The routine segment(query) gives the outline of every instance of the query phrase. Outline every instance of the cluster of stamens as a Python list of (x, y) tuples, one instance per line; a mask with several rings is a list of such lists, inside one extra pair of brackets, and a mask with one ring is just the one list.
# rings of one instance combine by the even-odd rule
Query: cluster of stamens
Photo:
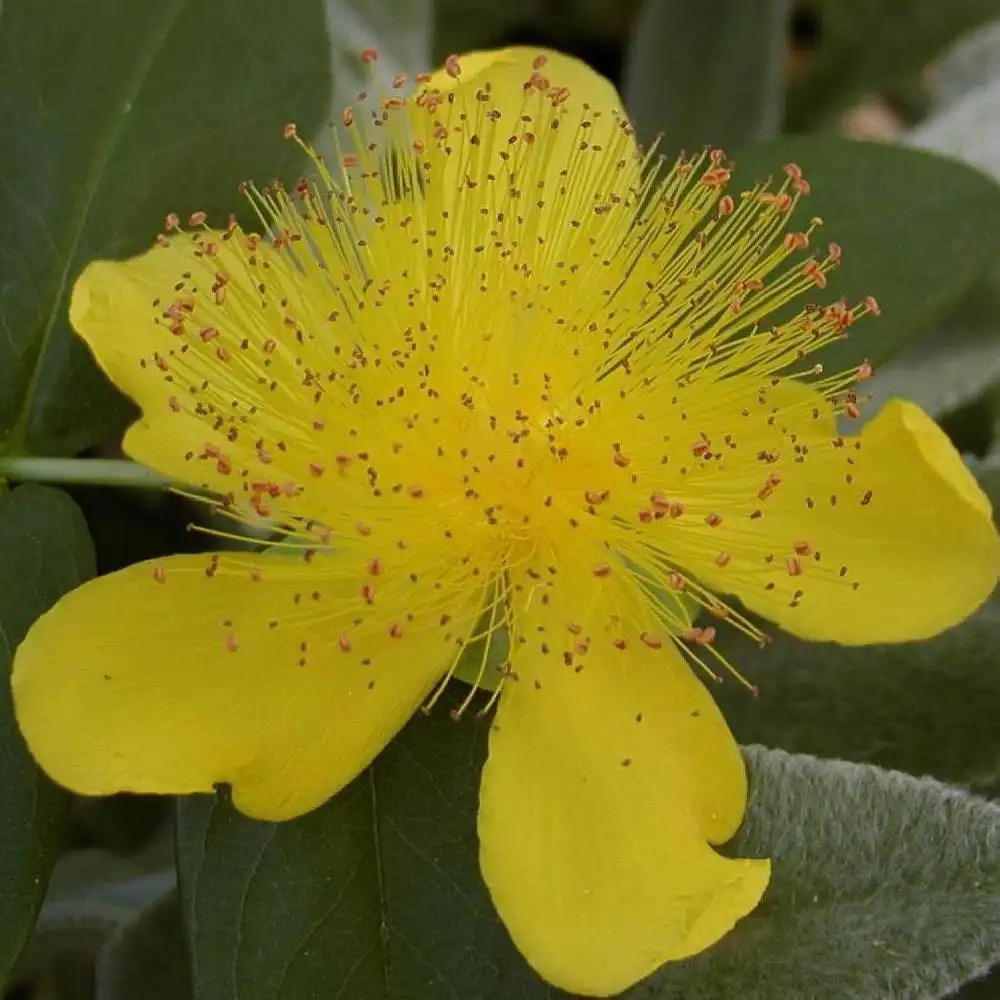
[[(792, 539), (779, 551), (757, 530), (791, 463), (805, 463), (835, 417), (860, 415), (855, 383), (871, 374), (870, 366), (829, 374), (807, 360), (878, 304), (808, 306), (778, 325), (771, 318), (792, 299), (825, 285), (841, 254), (836, 244), (810, 256), (820, 219), (791, 232), (788, 218), (809, 186), (797, 165), (787, 164), (780, 182), (731, 192), (732, 169), (718, 149), (667, 162), (634, 149), (631, 125), (617, 113), (575, 102), (569, 89), (546, 78), (543, 56), (524, 83), (521, 111), (512, 120), (495, 106), (491, 84), (436, 87), (420, 76), (415, 97), (398, 76), (389, 92), (343, 111), (337, 133), (342, 150), (331, 166), (286, 125), (285, 134), (311, 156), (317, 173), (294, 186), (244, 187), (262, 225), (261, 234), (244, 232), (234, 218), (217, 231), (196, 211), (186, 233), (173, 215), (158, 243), (187, 259), (174, 284), (150, 297), (159, 346), (140, 362), (163, 386), (163, 411), (177, 418), (193, 485), (206, 492), (219, 515), (277, 534), (275, 545), (298, 559), (262, 558), (252, 573), (301, 579), (292, 604), (266, 623), (223, 621), (219, 641), (236, 653), (255, 629), (326, 635), (331, 648), (377, 678), (376, 640), (440, 635), (442, 670), (450, 677), (466, 648), (480, 643), (479, 679), (491, 668), (490, 645), (505, 631), (511, 654), (497, 668), (510, 681), (523, 648), (581, 671), (598, 643), (619, 652), (676, 645), (713, 676), (730, 665), (715, 647), (716, 627), (692, 621), (698, 609), (764, 643), (764, 634), (699, 580), (700, 567), (761, 579), (765, 591), (792, 580), (789, 604), (801, 602), (813, 575), (836, 574), (851, 585), (849, 566), (829, 564), (810, 539)], [(554, 621), (539, 638), (521, 622), (583, 579), (593, 595), (587, 621)], [(446, 609), (473, 607), (471, 635)], [(291, 644), (300, 666), (311, 665), (305, 637)], [(444, 64), (448, 79), (459, 83), (463, 68), (454, 56)], [(205, 573), (241, 572), (214, 555)], [(848, 494), (858, 492), (845, 454)], [(838, 497), (809, 497), (808, 504), (837, 504)], [(846, 453), (860, 444), (835, 438)]]

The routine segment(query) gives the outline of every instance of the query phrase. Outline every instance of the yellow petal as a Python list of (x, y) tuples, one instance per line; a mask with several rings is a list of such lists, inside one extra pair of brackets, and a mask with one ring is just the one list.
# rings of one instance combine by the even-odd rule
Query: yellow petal
[[(756, 905), (769, 879), (767, 861), (722, 858), (708, 844), (730, 838), (741, 820), (745, 804), (745, 776), (739, 752), (710, 696), (668, 641), (658, 650), (634, 640), (625, 651), (615, 648), (604, 631), (604, 620), (580, 617), (589, 604), (582, 585), (566, 579), (517, 618), (522, 639), (513, 659), (514, 676), (503, 689), (483, 779), (479, 825), (482, 871), (498, 910), (519, 949), (542, 976), (566, 991), (600, 996), (618, 993), (665, 962), (691, 955), (709, 947)], [(591, 651), (582, 654), (577, 643), (587, 640)]]
[[(629, 141), (623, 148), (634, 155), (635, 145), (631, 132), (623, 133), (621, 124), (626, 118), (622, 102), (613, 84), (577, 58), (546, 48), (517, 46), (496, 50), (476, 51), (457, 56), (458, 76), (453, 76), (444, 68), (432, 74), (426, 86), (445, 95), (455, 92), (456, 108), (450, 114), (450, 123), (457, 129), (459, 115), (464, 111), (472, 121), (476, 118), (477, 93), (487, 84), (490, 89), (490, 107), (499, 111), (512, 134), (521, 135), (525, 130), (520, 117), (531, 104), (524, 87), (534, 79), (539, 80), (539, 87), (528, 93), (541, 92), (554, 88), (565, 88), (567, 92), (556, 106), (567, 110), (556, 117), (560, 119), (559, 136), (551, 149), (552, 175), (557, 177), (559, 168), (574, 159), (574, 148), (583, 136), (588, 143), (607, 149), (620, 145), (619, 135), (626, 134)], [(589, 123), (579, 135), (576, 129), (581, 120)], [(449, 122), (449, 114), (438, 114), (438, 118)], [(471, 134), (463, 129), (458, 129), (458, 135)]]
[[(560, 338), (559, 352), (567, 356), (566, 339), (572, 337), (575, 348), (595, 355), (594, 337), (582, 333), (596, 312), (606, 308), (607, 289), (617, 286), (630, 266), (619, 250), (635, 219), (643, 163), (613, 84), (576, 59), (548, 50), (518, 47), (457, 56), (458, 77), (439, 70), (410, 105), (409, 121), (420, 152), (422, 201), (433, 229), (444, 232), (448, 245), (469, 250), (448, 261), (448, 283), (459, 291), (463, 309), (474, 305), (473, 291), (487, 284), (506, 291), (491, 305), (490, 336), (502, 337), (507, 313), (514, 320), (521, 365), (528, 366), (531, 351), (552, 350), (553, 338)], [(456, 328), (479, 337), (485, 320), (469, 316)], [(527, 302), (546, 319), (538, 337), (525, 332), (536, 324)], [(558, 292), (570, 274), (578, 275), (573, 297)], [(548, 318), (551, 309), (558, 318), (558, 325)]]
[[(293, 817), (319, 805), (358, 774), (409, 717), (456, 653), (456, 642), (474, 622), (483, 598), (456, 602), (451, 623), (441, 624), (441, 610), (418, 606), (408, 576), (389, 566), (374, 580), (349, 558), (316, 556), (311, 563), (280, 555), (226, 554), (214, 570), (209, 556), (176, 556), (102, 577), (69, 594), (34, 625), (15, 655), (13, 687), (17, 719), (31, 751), (44, 770), (59, 783), (83, 794), (208, 792), (219, 781), (232, 784), (235, 804), (248, 815), (274, 820)], [(364, 583), (375, 583), (374, 605), (359, 592)]]
[[(708, 559), (687, 566), (715, 590), (736, 594), (747, 606), (801, 637), (853, 644), (901, 641), (929, 637), (963, 620), (990, 595), (1000, 571), (1000, 541), (991, 519), (990, 504), (942, 431), (915, 405), (894, 399), (856, 437), (812, 443), (803, 461), (783, 461), (777, 471), (780, 481), (763, 501), (745, 487), (743, 508), (721, 525), (713, 536), (719, 549), (730, 549), (734, 559), (723, 569)], [(740, 489), (739, 477), (732, 477), (726, 488)], [(757, 480), (770, 470), (759, 468)]]
[[(322, 286), (317, 287), (315, 301), (291, 288), (280, 290), (290, 265), (263, 245), (255, 253), (268, 261), (272, 295), (285, 294), (287, 309), (262, 308), (254, 284), (258, 279), (235, 244), (246, 237), (237, 230), (228, 241), (218, 233), (176, 235), (169, 243), (124, 262), (99, 261), (88, 266), (74, 284), (69, 319), (108, 376), (144, 410), (141, 419), (128, 430), (123, 447), (131, 457), (175, 478), (221, 493), (242, 493), (247, 481), (294, 482), (300, 495), (316, 486), (309, 469), (329, 465), (322, 438), (311, 427), (317, 415), (312, 386), (305, 385), (294, 359), (303, 350), (288, 347), (292, 332), (283, 319), (294, 316), (308, 328), (316, 325), (312, 312), (323, 307)], [(224, 294), (211, 291), (219, 274), (226, 277)], [(203, 252), (207, 243), (215, 248), (211, 258)], [(310, 515), (322, 513), (314, 503)]]

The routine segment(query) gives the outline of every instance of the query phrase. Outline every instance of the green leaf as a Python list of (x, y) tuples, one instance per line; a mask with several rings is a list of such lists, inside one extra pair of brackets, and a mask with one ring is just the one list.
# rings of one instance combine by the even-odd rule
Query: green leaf
[(945, 414), (975, 399), (1000, 379), (1000, 266), (995, 265), (970, 291), (956, 309), (923, 336), (906, 346), (873, 376), (865, 388), (877, 405), (896, 395), (912, 400), (933, 416)]
[(800, 227), (810, 215), (821, 216), (825, 224), (814, 239), (820, 247), (831, 240), (843, 247), (843, 260), (824, 291), (816, 291), (816, 301), (831, 301), (841, 295), (854, 302), (873, 294), (883, 310), (879, 319), (866, 318), (844, 338), (817, 355), (830, 372), (854, 366), (866, 358), (880, 363), (946, 312), (1000, 253), (1000, 186), (975, 170), (944, 158), (900, 147), (828, 137), (784, 137), (746, 149), (737, 155), (736, 186), (746, 186), (770, 175), (780, 175), (782, 165), (790, 160), (800, 165), (813, 191), (796, 212)]
[(513, 29), (537, 21), (542, 13), (543, 0), (506, 0), (502, 4), (491, 0), (435, 0), (433, 52), (435, 64), (441, 64), (449, 54), (457, 54), (504, 44)]
[(496, 917), (479, 873), (475, 821), (480, 773), (485, 753), (487, 724), (474, 718), (475, 706), (457, 723), (448, 716), (454, 701), (439, 705), (428, 718), (419, 714), (366, 773), (323, 807), (295, 821), (275, 825), (252, 821), (237, 814), (224, 796), (184, 799), (179, 803), (178, 836), (180, 882), (198, 1000), (326, 1000), (337, 995), (357, 1000), (550, 1000), (560, 994), (540, 981), (519, 956)]
[(329, 91), (328, 43), (320, 0), (301, 0), (286, 7), (268, 0), (163, 0), (153, 3), (98, 0), (79, 5), (52, 0), (6, 4), (0, 15), (0, 116), (8, 139), (0, 147), (0, 215), (5, 220), (0, 266), (0, 451), (73, 454), (120, 426), (127, 412), (66, 323), (68, 295), (81, 268), (95, 256), (123, 257), (147, 248), (168, 212), (207, 211), (219, 223), (244, 206), (236, 185), (248, 177), (265, 181), (287, 169), (294, 148), (281, 139), (282, 125), (291, 118), (311, 132), (327, 110)]
[(933, 781), (862, 765), (822, 760), (754, 747), (745, 750), (751, 778), (751, 801), (746, 824), (728, 850), (743, 855), (772, 857), (774, 877), (761, 906), (715, 947), (691, 960), (666, 967), (649, 983), (626, 994), (633, 1000), (786, 1000), (886, 1000), (935, 1000), (983, 972), (1000, 954), (1000, 807)]
[[(71, 499), (59, 490), (28, 484), (0, 497), (0, 663), (4, 676), (9, 674), (13, 653), (32, 623), (62, 595), (94, 574), (94, 554), (84, 519)], [(3, 684), (0, 696), (0, 786), (3, 790), (3, 807), (0, 811), (0, 956), (0, 987), (7, 980), (34, 924), (62, 834), (69, 797), (43, 777), (30, 758), (16, 726), (8, 683)]]
[(696, 150), (706, 144), (732, 148), (774, 135), (780, 124), (782, 101), (782, 57), (785, 45), (788, 0), (718, 0), (713, 5), (696, 0), (645, 0), (637, 17), (626, 59), (622, 92), (627, 110), (644, 142), (649, 140), (662, 131), (665, 151)]
[(765, 743), (792, 751), (872, 763), (966, 785), (984, 785), (1000, 774), (1000, 632), (1000, 597), (993, 597), (982, 609), (956, 628), (925, 642), (849, 648), (830, 643), (810, 643), (777, 633), (771, 646), (762, 650), (732, 632), (720, 636), (719, 648), (760, 690), (755, 698), (734, 681), (717, 685), (713, 692), (740, 743)]
[(996, 0), (904, 0), (802, 0), (797, 6), (801, 17), (809, 17), (815, 25), (815, 44), (806, 52), (789, 93), (788, 116), (790, 125), (797, 130), (837, 111), (855, 100), (911, 73), (917, 73), (964, 32), (998, 16)]

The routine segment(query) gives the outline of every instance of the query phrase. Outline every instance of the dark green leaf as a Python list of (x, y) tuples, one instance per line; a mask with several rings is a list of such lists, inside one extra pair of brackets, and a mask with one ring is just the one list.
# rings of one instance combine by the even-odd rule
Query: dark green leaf
[(827, 761), (754, 747), (746, 749), (752, 788), (748, 819), (730, 849), (743, 855), (772, 857), (774, 877), (761, 906), (716, 946), (694, 959), (665, 968), (649, 983), (627, 994), (633, 1000), (786, 1000), (936, 1000), (985, 970), (1000, 954), (1000, 807), (933, 781), (845, 762)]
[(1000, 380), (1000, 267), (994, 266), (969, 292), (956, 309), (924, 335), (907, 346), (876, 373), (866, 388), (875, 403), (880, 404), (894, 396), (910, 399), (932, 415), (939, 416), (970, 402)]
[(336, 995), (364, 1000), (545, 1000), (561, 995), (540, 981), (519, 956), (498, 921), (479, 875), (475, 827), (479, 777), (485, 751), (486, 725), (468, 714), (458, 723), (450, 721), (446, 704), (427, 717), (417, 716), (368, 772), (322, 808), (296, 821), (274, 825), (239, 817), (223, 798), (186, 799), (180, 803), (178, 844), (182, 890), (198, 1000), (327, 1000)]
[(509, 40), (512, 29), (537, 21), (543, 0), (509, 0), (499, 3), (494, 0), (435, 0), (433, 53), (435, 61), (439, 65), (449, 54), (499, 46)]
[(782, 100), (782, 56), (785, 46), (788, 0), (718, 0), (710, 5), (699, 0), (645, 0), (636, 21), (626, 59), (623, 87), (625, 105), (642, 141), (649, 141), (660, 132), (664, 133), (663, 148), (669, 152), (698, 149), (707, 144), (732, 148), (774, 135), (780, 123)]
[[(28, 484), (0, 497), (0, 666), (5, 677), (9, 672), (14, 651), (32, 623), (62, 595), (94, 574), (94, 554), (83, 518), (75, 504), (60, 490)], [(3, 807), (0, 811), (0, 956), (0, 987), (6, 980), (33, 927), (60, 840), (69, 797), (41, 775), (27, 753), (14, 719), (8, 683), (4, 683), (0, 697), (0, 786), (3, 790)]]
[(814, 239), (821, 247), (829, 240), (841, 244), (844, 259), (824, 292), (816, 291), (816, 301), (827, 301), (841, 295), (854, 302), (872, 294), (883, 308), (881, 318), (868, 319), (818, 355), (830, 372), (857, 365), (865, 358), (877, 363), (884, 360), (953, 305), (1000, 252), (1000, 187), (974, 169), (933, 155), (896, 146), (825, 137), (785, 137), (744, 150), (737, 157), (736, 184), (745, 186), (770, 175), (780, 175), (783, 163), (798, 162), (813, 190), (798, 211), (800, 227), (810, 215), (821, 216), (825, 223)]
[(0, 17), (0, 119), (6, 139), (0, 148), (0, 213), (5, 221), (0, 268), (0, 452), (71, 453), (90, 445), (120, 424), (126, 412), (67, 325), (67, 296), (78, 273), (91, 258), (127, 256), (148, 247), (167, 212), (207, 211), (220, 224), (243, 204), (236, 187), (243, 178), (267, 180), (286, 169), (293, 148), (281, 139), (282, 125), (291, 118), (310, 132), (326, 111), (329, 95), (328, 45), (321, 0), (301, 0), (287, 7), (267, 0), (164, 0), (152, 3), (99, 0), (79, 5), (50, 0), (6, 4)]
[(998, 16), (996, 0), (808, 0), (801, 0), (797, 5), (799, 16), (811, 20), (811, 42), (803, 54), (789, 95), (788, 114), (791, 127), (799, 129), (906, 75), (920, 71), (963, 32)]
[(994, 597), (969, 620), (937, 638), (918, 643), (848, 648), (834, 644), (805, 642), (784, 634), (775, 634), (773, 645), (763, 651), (738, 636), (720, 636), (720, 647), (737, 667), (759, 687), (760, 694), (753, 698), (737, 683), (722, 683), (713, 691), (740, 743), (764, 743), (793, 751), (871, 763), (968, 785), (985, 784), (1000, 773), (1000, 598)]

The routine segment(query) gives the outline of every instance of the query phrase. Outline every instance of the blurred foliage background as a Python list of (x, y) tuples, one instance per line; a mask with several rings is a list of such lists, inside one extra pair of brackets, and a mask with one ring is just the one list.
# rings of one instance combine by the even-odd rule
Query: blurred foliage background
[[(511, 44), (550, 46), (578, 55), (617, 83), (644, 142), (661, 133), (665, 153), (713, 144), (734, 154), (739, 178), (753, 180), (796, 159), (813, 185), (812, 205), (846, 253), (831, 294), (877, 296), (885, 314), (862, 338), (833, 346), (826, 365), (876, 364), (868, 412), (893, 394), (912, 398), (942, 423), (989, 493), (1000, 494), (1000, 0), (507, 0), (211, 0), (90, 0), (4, 0), (0, 20), (0, 450), (0, 650), (6, 661), (34, 618), (74, 584), (144, 558), (203, 547), (187, 526), (202, 513), (177, 495), (85, 485), (19, 484), (24, 457), (119, 457), (121, 433), (135, 411), (102, 377), (67, 327), (66, 294), (87, 260), (141, 251), (170, 211), (244, 212), (236, 187), (242, 179), (294, 178), (302, 168), (280, 137), (285, 120), (316, 137), (362, 85), (359, 50), (373, 44), (387, 73), (424, 71), (450, 53)], [(476, 869), (474, 811), (486, 730), (471, 718), (453, 724), (443, 712), (412, 724), (356, 785), (314, 814), (280, 827), (243, 820), (221, 796), (177, 803), (133, 797), (81, 801), (49, 785), (26, 757), (4, 693), (0, 709), (0, 973), (8, 1000), (348, 1000), (430, 998), (525, 1000), (558, 996), (522, 963), (493, 914)], [(924, 645), (848, 650), (780, 638), (767, 653), (732, 652), (763, 692), (757, 700), (728, 685), (719, 696), (740, 742), (770, 747), (747, 750), (754, 790), (750, 817), (733, 850), (773, 854), (779, 871), (767, 903), (717, 948), (628, 991), (635, 998), (1000, 997), (1000, 889), (1000, 601), (995, 599), (967, 623)]]

